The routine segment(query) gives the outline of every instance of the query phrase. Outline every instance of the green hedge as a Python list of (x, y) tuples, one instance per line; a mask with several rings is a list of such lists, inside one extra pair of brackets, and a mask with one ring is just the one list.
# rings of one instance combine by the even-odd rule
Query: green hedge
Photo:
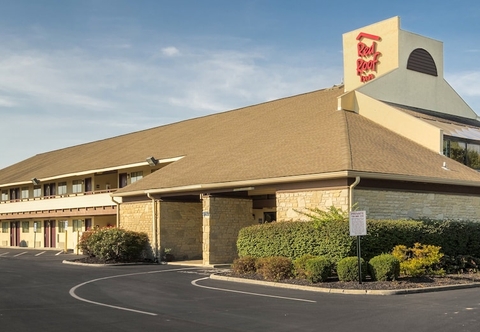
[[(349, 236), (349, 226), (348, 222), (331, 221), (326, 223), (321, 227), (316, 228), (312, 222), (283, 222), (251, 226), (240, 230), (237, 243), (239, 257), (248, 256), (258, 257), (283, 256), (295, 259), (307, 254), (318, 256), (325, 256), (335, 263), (344, 257), (356, 255), (356, 237)], [(361, 236), (362, 257), (368, 260), (380, 254), (390, 252), (397, 245), (402, 244), (410, 247), (418, 242), (442, 247), (442, 252), (449, 256), (468, 255), (480, 258), (480, 223), (455, 221), (383, 220), (367, 220), (367, 236)]]

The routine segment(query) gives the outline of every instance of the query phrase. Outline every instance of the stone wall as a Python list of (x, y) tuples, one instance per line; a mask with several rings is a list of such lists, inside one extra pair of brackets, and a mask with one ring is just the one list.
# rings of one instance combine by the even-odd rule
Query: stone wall
[[(148, 236), (151, 247), (154, 242), (152, 236), (153, 232), (153, 228), (152, 224), (153, 220), (152, 211), (152, 200), (143, 201), (132, 203), (122, 203), (119, 210), (119, 227), (128, 230), (138, 232), (145, 232)], [(154, 248), (150, 247), (151, 253), (153, 256)]]
[(256, 224), (252, 214), (252, 209), (253, 205), (250, 199), (229, 198), (209, 196), (207, 195), (203, 197), (203, 264), (207, 265), (214, 264), (230, 263), (237, 257), (237, 251), (236, 244), (238, 233), (241, 228)]
[(166, 202), (160, 202), (160, 250), (162, 251), (166, 248), (170, 249), (176, 260), (197, 259), (202, 259), (202, 203)]
[(355, 189), (353, 201), (358, 203), (358, 210), (366, 210), (368, 219), (409, 219), (420, 218), (461, 220), (480, 221), (480, 197), (476, 196), (433, 193), (427, 193), (396, 191)]
[(318, 208), (324, 210), (333, 205), (346, 211), (348, 211), (348, 188), (341, 188), (337, 189), (324, 189), (295, 191), (289, 191), (277, 192), (276, 196), (277, 212), (277, 221), (290, 221), (305, 220), (305, 216), (297, 211), (304, 212), (308, 212), (308, 208)]

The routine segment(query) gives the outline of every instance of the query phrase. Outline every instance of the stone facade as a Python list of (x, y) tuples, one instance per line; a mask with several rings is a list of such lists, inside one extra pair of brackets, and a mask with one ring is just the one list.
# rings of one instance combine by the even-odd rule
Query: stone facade
[(214, 264), (230, 263), (237, 257), (237, 251), (236, 244), (238, 233), (241, 228), (256, 224), (252, 214), (252, 209), (253, 205), (250, 199), (231, 198), (219, 197), (205, 195), (203, 198), (203, 264), (207, 265)]
[(132, 203), (122, 203), (119, 213), (119, 226), (122, 228), (130, 230), (130, 231), (143, 232), (147, 233), (150, 241), (152, 242), (152, 235), (153, 231), (152, 224), (153, 220), (152, 213), (152, 204), (151, 200), (147, 200), (149, 201), (144, 201)]
[(358, 202), (358, 210), (366, 210), (368, 219), (409, 219), (420, 218), (461, 220), (480, 221), (480, 197), (469, 195), (461, 195), (434, 193), (408, 192), (402, 191), (375, 190), (354, 189), (354, 202)]
[(337, 189), (321, 189), (313, 190), (277, 192), (276, 196), (277, 212), (277, 221), (292, 221), (305, 220), (305, 216), (301, 212), (308, 212), (308, 209), (315, 208), (326, 209), (333, 205), (346, 211), (348, 210), (349, 201), (348, 188), (341, 188)]
[(186, 260), (187, 259), (202, 259), (202, 203), (168, 202), (161, 201), (159, 210), (160, 212), (160, 248), (162, 252), (165, 248), (169, 248), (176, 259)]
[(152, 256), (155, 251), (153, 245), (153, 227), (152, 225), (153, 221), (152, 210), (153, 212), (152, 200), (146, 201), (141, 201), (133, 203), (123, 203), (119, 210), (119, 227), (128, 230), (138, 232), (143, 232), (147, 234), (149, 239), (150, 247), (149, 249)]

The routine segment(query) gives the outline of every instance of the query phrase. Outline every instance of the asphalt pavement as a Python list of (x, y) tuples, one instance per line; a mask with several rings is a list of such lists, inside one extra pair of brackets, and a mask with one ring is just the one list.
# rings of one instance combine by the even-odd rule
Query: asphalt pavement
[(370, 332), (375, 331), (478, 331), (480, 314), (480, 289), (476, 288), (427, 293), (386, 296), (331, 294), (239, 283), (208, 278), (215, 270), (197, 267), (166, 265), (135, 265), (94, 267), (63, 264), (62, 260), (75, 258), (75, 255), (52, 251), (0, 248), (0, 326), (2, 331), (144, 331), (346, 331)]

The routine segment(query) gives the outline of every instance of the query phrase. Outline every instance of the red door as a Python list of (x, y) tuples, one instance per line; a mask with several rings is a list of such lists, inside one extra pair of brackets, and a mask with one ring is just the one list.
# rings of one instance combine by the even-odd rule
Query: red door
[(55, 248), (56, 246), (56, 235), (55, 226), (56, 222), (53, 220), (48, 220), (44, 221), (44, 247), (48, 247)]
[(20, 240), (20, 222), (18, 221), (14, 222), (11, 222), (10, 225), (10, 246), (19, 246)]

